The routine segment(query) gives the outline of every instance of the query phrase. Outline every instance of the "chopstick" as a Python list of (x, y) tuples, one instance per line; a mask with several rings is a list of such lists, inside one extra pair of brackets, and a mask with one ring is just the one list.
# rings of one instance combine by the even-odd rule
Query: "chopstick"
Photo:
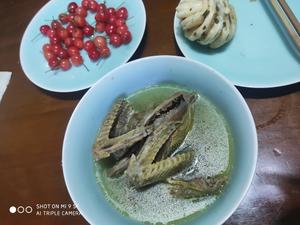
[(276, 0), (270, 0), (270, 2), (276, 13), (285, 27), (289, 35), (294, 43), (300, 52), (300, 38), (297, 32), (295, 27), (293, 25), (288, 17), (281, 7), (279, 2)]
[(285, 0), (278, 0), (279, 3), (291, 22), (298, 34), (299, 36), (300, 34), (300, 24), (297, 18), (289, 6), (286, 2)]

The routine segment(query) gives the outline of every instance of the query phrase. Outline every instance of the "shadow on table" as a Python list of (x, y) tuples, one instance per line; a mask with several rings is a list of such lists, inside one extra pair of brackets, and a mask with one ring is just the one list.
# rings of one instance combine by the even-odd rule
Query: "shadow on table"
[(280, 87), (272, 88), (253, 88), (237, 87), (240, 92), (243, 96), (245, 98), (268, 98), (277, 97), (293, 93), (300, 91), (300, 82), (295, 84)]
[(176, 39), (174, 35), (173, 36), (173, 41), (176, 51), (176, 55), (179, 56), (183, 56), (184, 58), (184, 56), (179, 47), (176, 41)]
[(89, 89), (80, 90), (80, 91), (64, 93), (54, 92), (48, 91), (40, 88), (41, 92), (42, 92), (47, 95), (61, 100), (80, 100), (83, 96), (88, 90)]
[(147, 40), (148, 33), (147, 24), (145, 30), (145, 31), (143, 35), (142, 39), (137, 49), (130, 59), (128, 60), (131, 61), (138, 59), (142, 57), (143, 51), (145, 47)]

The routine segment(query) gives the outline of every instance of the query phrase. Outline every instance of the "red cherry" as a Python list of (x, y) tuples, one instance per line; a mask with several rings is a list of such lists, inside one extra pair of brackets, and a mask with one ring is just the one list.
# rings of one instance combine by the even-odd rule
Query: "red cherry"
[(86, 21), (84, 16), (79, 15), (75, 15), (74, 20), (75, 25), (79, 27), (84, 27), (86, 25)]
[(69, 47), (67, 51), (68, 51), (68, 53), (71, 57), (75, 55), (79, 55), (80, 53), (79, 54), (79, 49), (77, 47), (73, 46), (72, 46), (70, 47)]
[(94, 27), (90, 25), (87, 25), (83, 27), (83, 31), (84, 35), (89, 36), (93, 35), (94, 33)]
[(108, 47), (104, 47), (101, 51), (101, 56), (105, 58), (109, 57), (110, 55), (110, 49)]
[(89, 5), (89, 7), (88, 7), (91, 12), (94, 13), (98, 11), (98, 7), (99, 7), (98, 3), (94, 0), (90, 0)]
[(96, 47), (93, 41), (89, 40), (87, 40), (84, 44), (84, 49), (88, 52), (92, 51), (91, 50), (96, 48)]
[(99, 22), (97, 22), (95, 28), (96, 31), (100, 33), (104, 32), (105, 30), (105, 23)]
[(69, 55), (67, 50), (63, 48), (61, 48), (57, 55), (60, 59), (64, 59), (69, 58)]
[(130, 31), (126, 31), (125, 33), (121, 35), (122, 42), (125, 44), (127, 44), (132, 40), (132, 36)]
[(119, 18), (126, 20), (128, 17), (128, 12), (126, 8), (124, 7), (122, 7), (118, 9), (116, 13), (116, 17)]
[(69, 35), (73, 35), (72, 34), (76, 27), (72, 24), (70, 24), (66, 27), (66, 31), (67, 30)]
[(43, 52), (48, 51), (52, 51), (52, 48), (50, 44), (44, 44), (42, 48)]
[(61, 23), (57, 20), (53, 20), (51, 23), (51, 28), (56, 30), (62, 27)]
[(67, 30), (66, 29), (62, 27), (63, 28), (58, 29), (57, 31), (57, 35), (61, 40), (65, 40), (69, 35)]
[(43, 54), (46, 60), (48, 61), (53, 58), (56, 58), (54, 53), (50, 51), (44, 51)]
[(69, 60), (70, 59), (63, 59), (61, 60), (59, 65), (62, 70), (65, 71), (70, 69), (72, 65), (71, 64)]
[(102, 11), (98, 12), (95, 16), (95, 20), (98, 22), (107, 22), (108, 18), (109, 18), (108, 14), (104, 11)]
[(78, 6), (76, 2), (73, 2), (69, 3), (67, 8), (69, 13), (75, 13), (75, 11)]
[(92, 49), (92, 50), (88, 52), (88, 54), (89, 58), (93, 61), (95, 61), (99, 60), (100, 56), (101, 56), (100, 52), (96, 49)]
[(114, 16), (116, 12), (115, 9), (116, 8), (110, 7), (108, 8), (107, 8), (105, 12), (107, 13), (109, 17), (112, 16)]
[(87, 10), (83, 7), (79, 6), (76, 10), (75, 12), (77, 16), (78, 15), (84, 17), (88, 16), (87, 15)]
[(56, 31), (54, 29), (50, 28), (47, 32), (47, 36), (50, 38), (54, 37), (55, 35), (56, 37)]
[(64, 13), (60, 13), (62, 14), (59, 14), (59, 20), (62, 24), (66, 24), (66, 23), (70, 22), (68, 14)]
[(69, 14), (68, 17), (69, 17), (69, 21), (72, 22), (74, 21), (75, 15), (76, 14)]
[(43, 35), (47, 35), (48, 37), (48, 31), (51, 29), (49, 25), (43, 25), (40, 27), (40, 31)]
[(118, 19), (114, 16), (110, 16), (107, 22), (110, 24), (115, 25), (116, 25), (116, 20)]
[(106, 9), (106, 5), (104, 3), (100, 3), (98, 7), (98, 12), (103, 11), (107, 10)]
[(59, 52), (62, 48), (60, 44), (52, 44), (51, 47), (51, 51), (56, 55), (58, 55)]
[(98, 48), (101, 49), (105, 47), (107, 47), (107, 43), (105, 38), (102, 36), (96, 36), (93, 41), (94, 45)]
[(56, 69), (57, 68), (59, 64), (59, 60), (58, 59), (54, 57), (55, 58), (52, 58), (48, 60), (48, 64), (51, 69)]
[(83, 49), (84, 45), (83, 40), (79, 38), (74, 38), (73, 43), (73, 45), (79, 49)]
[(69, 38), (64, 39), (64, 43), (67, 48), (73, 45), (73, 41), (72, 38), (68, 37)]
[(71, 56), (71, 60), (72, 64), (76, 66), (81, 66), (79, 65), (83, 64), (83, 59), (81, 55), (80, 54), (76, 54), (76, 55)]
[(83, 8), (88, 9), (90, 0), (82, 0), (81, 5)]
[(127, 30), (128, 32), (128, 28), (126, 24), (122, 25), (118, 27), (117, 26), (116, 33), (118, 33), (119, 35), (123, 35)]
[(119, 19), (121, 18), (117, 19), (116, 18), (115, 24), (118, 28), (119, 27), (125, 24), (125, 20), (123, 19)]
[(111, 34), (116, 33), (116, 26), (111, 24), (108, 24), (105, 29), (105, 30), (108, 36), (109, 35), (110, 37)]
[(77, 28), (76, 27), (72, 33), (72, 36), (75, 38), (83, 39), (83, 31), (81, 29)]
[(56, 44), (60, 44), (61, 43), (61, 39), (56, 35), (54, 36), (48, 39), (50, 39), (50, 44), (52, 45)]
[(122, 44), (122, 40), (120, 35), (118, 34), (111, 34), (110, 37), (110, 45), (111, 43), (114, 47), (118, 47)]

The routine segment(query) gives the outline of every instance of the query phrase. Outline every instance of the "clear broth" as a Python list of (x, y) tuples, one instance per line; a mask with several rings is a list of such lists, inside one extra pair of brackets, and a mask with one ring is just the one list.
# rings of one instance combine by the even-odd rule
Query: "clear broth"
[[(188, 220), (204, 211), (207, 207), (215, 202), (218, 196), (210, 196), (194, 199), (178, 199), (171, 196), (168, 190), (168, 184), (160, 183), (150, 187), (142, 191), (138, 191), (129, 184), (128, 180), (124, 175), (118, 178), (108, 178), (103, 171), (108, 166), (100, 162), (95, 162), (95, 168), (96, 178), (108, 201), (119, 211), (124, 215), (146, 224), (178, 224)], [(232, 157), (233, 145), (231, 133), (228, 125), (220, 110), (208, 99), (204, 96), (200, 95), (195, 104), (194, 124), (181, 147), (188, 145), (192, 147), (196, 152), (195, 163), (175, 176), (190, 178), (204, 176), (213, 176), (223, 172), (230, 174), (232, 166)], [(141, 90), (127, 97), (127, 99), (134, 107), (138, 111), (152, 108), (171, 95), (178, 91), (191, 91), (174, 85), (160, 85)]]

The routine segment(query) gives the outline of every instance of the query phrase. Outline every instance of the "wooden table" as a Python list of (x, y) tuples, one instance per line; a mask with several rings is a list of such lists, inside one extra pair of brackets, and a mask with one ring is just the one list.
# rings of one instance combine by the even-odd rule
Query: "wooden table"
[[(29, 224), (33, 225), (48, 224), (88, 224), (81, 216), (57, 216), (35, 215), (37, 204), (72, 204), (64, 182), (61, 164), (61, 155), (63, 138), (66, 126), (73, 110), (78, 102), (86, 91), (67, 94), (59, 94), (46, 91), (37, 87), (26, 78), (21, 68), (19, 60), (19, 48), (22, 35), (31, 18), (47, 1), (43, 0), (28, 0), (24, 1), (10, 0), (0, 1), (0, 70), (13, 71), (13, 76), (0, 105), (0, 176), (1, 180), (0, 191), (0, 224)], [(300, 83), (286, 87), (273, 89), (261, 90), (240, 88), (253, 114), (258, 131), (259, 151), (257, 169), (252, 185), (246, 197), (238, 209), (225, 224), (229, 225), (240, 224), (257, 224), (288, 225), (299, 224), (300, 204)], [(147, 13), (147, 27), (142, 43), (132, 59), (159, 54), (180, 55), (174, 39), (172, 27), (174, 11), (178, 1), (144, 0)], [(8, 211), (11, 206), (29, 206), (33, 207), (33, 213), (13, 214)]]

